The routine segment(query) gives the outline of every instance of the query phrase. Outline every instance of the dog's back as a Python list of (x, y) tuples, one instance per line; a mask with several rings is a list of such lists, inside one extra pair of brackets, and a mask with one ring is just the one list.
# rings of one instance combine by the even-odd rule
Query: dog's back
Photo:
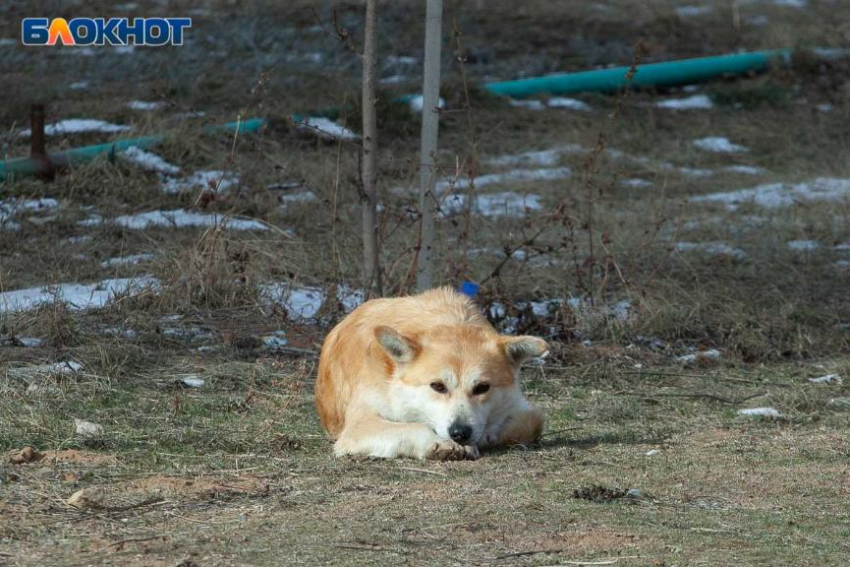
[(323, 346), (320, 359), (316, 387), (316, 403), (321, 422), (329, 434), (335, 439), (343, 428), (346, 408), (358, 385), (363, 382), (371, 382), (379, 388), (390, 379), (394, 368), (393, 362), (376, 343), (374, 329), (380, 326), (392, 327), (402, 334), (415, 336), (430, 328), (441, 326), (490, 326), (479, 310), (465, 295), (459, 294), (450, 288), (445, 287), (432, 290), (419, 295), (392, 299), (376, 299), (361, 305), (336, 326), (327, 337)]

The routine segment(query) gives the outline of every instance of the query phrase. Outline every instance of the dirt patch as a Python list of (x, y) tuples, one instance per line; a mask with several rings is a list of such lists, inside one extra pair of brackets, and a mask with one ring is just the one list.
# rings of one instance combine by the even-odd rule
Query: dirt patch
[(121, 489), (124, 494), (156, 494), (178, 496), (195, 496), (208, 497), (222, 494), (263, 495), (269, 493), (269, 484), (264, 480), (254, 476), (243, 476), (213, 479), (201, 477), (192, 478), (155, 475), (150, 477), (128, 483), (122, 485)]
[(52, 462), (94, 467), (99, 466), (116, 466), (119, 462), (118, 458), (113, 455), (96, 453), (93, 452), (70, 449), (69, 450), (53, 451), (46, 451), (43, 456), (45, 460)]
[(23, 464), (35, 462), (40, 460), (45, 456), (31, 447), (28, 446), (9, 454), (9, 462), (12, 464)]

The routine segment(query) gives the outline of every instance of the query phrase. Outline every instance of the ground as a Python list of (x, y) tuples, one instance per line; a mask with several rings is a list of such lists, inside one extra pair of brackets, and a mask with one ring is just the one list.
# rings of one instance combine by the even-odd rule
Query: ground
[[(440, 160), (441, 215), (437, 235), (439, 284), (480, 283), (477, 300), (502, 332), (538, 334), (552, 343), (552, 356), (523, 369), (523, 386), (549, 419), (540, 444), (486, 453), (479, 461), (454, 463), (334, 459), (311, 400), (317, 352), (329, 327), (361, 300), (357, 139), (322, 139), (291, 117), (323, 114), (357, 134), (362, 5), (324, 2), (250, 3), (91, 4), (91, 13), (193, 16), (188, 44), (171, 48), (44, 50), (18, 46), (19, 19), (36, 11), (69, 18), (79, 14), (64, 3), (9, 2), (0, 11), (0, 147), (5, 159), (26, 156), (30, 104), (46, 103), (47, 122), (95, 118), (130, 130), (47, 133), (50, 151), (136, 136), (167, 134), (162, 144), (138, 151), (77, 165), (49, 180), (16, 176), (0, 189), (0, 565), (278, 565), (282, 564), (671, 565), (836, 565), (845, 563), (850, 533), (850, 386), (850, 176), (845, 124), (850, 114), (850, 66), (844, 54), (850, 19), (829, 0), (729, 2), (447, 2)], [(415, 192), (419, 118), (395, 97), (419, 91), (424, 2), (381, 3), (380, 199), (385, 294), (411, 292), (419, 223)], [(485, 94), (482, 82), (565, 71), (779, 47), (795, 49), (791, 60), (761, 73), (675, 89), (512, 101)], [(204, 127), (257, 117), (268, 120), (260, 131), (236, 136)]]

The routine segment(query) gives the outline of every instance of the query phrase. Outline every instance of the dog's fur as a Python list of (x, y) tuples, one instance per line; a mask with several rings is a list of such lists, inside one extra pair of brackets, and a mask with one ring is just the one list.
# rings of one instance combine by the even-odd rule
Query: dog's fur
[(403, 456), (438, 459), (478, 458), (479, 448), (530, 443), (539, 437), (543, 426), (542, 413), (528, 403), (521, 392), (517, 377), (519, 366), (530, 357), (546, 355), (547, 343), (540, 338), (500, 336), (468, 298), (447, 288), (440, 288), (412, 297), (372, 300), (357, 308), (330, 332), (321, 351), (316, 388), (316, 402), (321, 422), (335, 442), (334, 453), (390, 458)]

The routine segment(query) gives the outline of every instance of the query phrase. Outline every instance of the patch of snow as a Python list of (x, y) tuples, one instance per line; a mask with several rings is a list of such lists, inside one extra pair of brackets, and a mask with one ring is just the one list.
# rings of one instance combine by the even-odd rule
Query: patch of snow
[(756, 416), (776, 418), (782, 417), (779, 411), (773, 408), (769, 407), (759, 407), (757, 408), (740, 409), (737, 413), (744, 416)]
[(723, 171), (730, 173), (742, 174), (749, 175), (761, 175), (767, 171), (763, 168), (753, 166), (743, 165), (731, 165), (723, 168)]
[[(260, 292), (270, 303), (281, 305), (286, 311), (290, 319), (296, 321), (315, 320), (326, 299), (325, 291), (317, 287), (300, 287), (282, 283), (280, 284), (264, 284), (259, 286)], [(346, 312), (350, 312), (364, 301), (364, 296), (362, 292), (343, 286), (338, 286), (336, 299)]]
[(840, 269), (845, 269), (850, 268), (850, 260), (839, 260), (835, 262), (834, 261), (833, 266)]
[(175, 175), (180, 172), (180, 168), (168, 162), (158, 155), (151, 152), (146, 151), (135, 146), (131, 146), (119, 154), (123, 159), (144, 169), (168, 175)]
[(187, 178), (179, 179), (171, 178), (167, 179), (162, 188), (165, 193), (172, 194), (178, 194), (186, 191), (200, 189), (213, 191), (214, 189), (220, 192), (225, 192), (239, 183), (239, 177), (236, 173), (216, 170), (209, 171), (197, 171)]
[(285, 331), (276, 331), (268, 335), (263, 336), (261, 339), (265, 347), (273, 350), (279, 348), (286, 346), (288, 344), (288, 340), (285, 335)]
[(84, 90), (88, 88), (90, 84), (89, 81), (78, 81), (80, 82), (75, 82), (68, 85), (68, 88), (72, 90)]
[(712, 136), (714, 137), (707, 137), (693, 141), (692, 145), (702, 150), (717, 153), (738, 153), (747, 152), (750, 150), (744, 146), (732, 143), (728, 138), (724, 137)]
[[(112, 133), (128, 131), (132, 129), (130, 126), (113, 124), (102, 120), (92, 119), (69, 119), (46, 125), (45, 126), (45, 134), (49, 136), (91, 132)], [(27, 137), (31, 135), (31, 129), (21, 131), (20, 136)]]
[(109, 258), (100, 262), (101, 267), (106, 268), (119, 266), (136, 265), (142, 262), (145, 262), (153, 260), (155, 256), (151, 253), (140, 253), (142, 254), (137, 254), (120, 257)]
[(669, 99), (658, 101), (655, 105), (657, 108), (675, 110), (694, 110), (711, 109), (715, 106), (708, 95), (695, 95), (689, 97), (673, 99)]
[(213, 213), (209, 214), (177, 209), (176, 210), (166, 211), (159, 210), (116, 217), (113, 221), (118, 225), (133, 230), (142, 230), (152, 227), (170, 227), (174, 228), (195, 227), (214, 227), (220, 224), (231, 230), (268, 230), (268, 226), (258, 220), (229, 218), (223, 215)]
[(410, 80), (409, 76), (401, 75), (391, 75), (393, 76), (386, 77), (379, 80), (380, 84), (399, 84)]
[(823, 104), (819, 104), (815, 107), (819, 112), (826, 113), (830, 112), (834, 110), (834, 106), (832, 104), (824, 103)]
[(711, 255), (728, 256), (740, 260), (746, 259), (747, 255), (743, 250), (728, 245), (722, 242), (703, 242), (699, 243), (687, 242), (677, 242), (674, 249), (679, 252), (685, 252), (696, 251)]
[(39, 338), (29, 337), (19, 337), (18, 341), (23, 347), (32, 348), (39, 347), (44, 344), (44, 340)]
[(767, 208), (779, 208), (792, 206), (801, 202), (832, 201), (839, 201), (850, 197), (850, 179), (830, 178), (819, 178), (813, 181), (794, 184), (778, 183), (767, 184), (748, 189), (743, 189), (735, 191), (715, 193), (691, 197), (689, 202), (700, 203), (724, 203), (729, 210), (736, 210), (740, 204), (749, 203)]
[[(482, 175), (474, 178), (474, 187), (479, 188), (489, 185), (516, 182), (541, 181), (565, 179), (571, 177), (571, 169), (567, 167), (558, 167), (556, 168), (526, 169), (516, 169), (505, 172)], [(437, 183), (436, 190), (439, 195), (450, 189), (459, 190), (466, 190), (473, 184), (469, 178), (460, 178), (452, 181), (441, 181)]]
[(817, 249), (821, 246), (818, 241), (808, 240), (794, 240), (788, 242), (786, 244), (789, 249), (795, 251), (812, 251)]
[(647, 456), (654, 456), (661, 453), (660, 452), (660, 451), (656, 449), (653, 449), (648, 451), (644, 454)]
[(655, 184), (647, 180), (639, 178), (631, 178), (629, 179), (625, 179), (621, 181), (621, 185), (625, 187), (636, 188), (646, 188), (651, 187)]
[(546, 106), (541, 100), (535, 99), (515, 99), (511, 98), (508, 102), (511, 107), (527, 109), (532, 110), (545, 110)]
[(162, 329), (162, 336), (172, 339), (178, 340), (197, 341), (210, 339), (214, 337), (214, 333), (207, 329), (196, 326), (192, 326), (188, 327), (171, 327)]
[(837, 251), (843, 252), (850, 251), (850, 243), (842, 243), (834, 246), (834, 250)]
[(386, 57), (387, 63), (393, 65), (415, 65), (419, 63), (419, 61), (416, 57), (408, 56), (402, 56), (390, 55)]
[(523, 152), (518, 154), (508, 154), (499, 156), (485, 160), (489, 164), (499, 166), (553, 166), (558, 164), (562, 155), (575, 154), (585, 150), (582, 146), (575, 144), (568, 144), (545, 150), (539, 150)]
[(688, 5), (686, 6), (682, 6), (676, 7), (676, 12), (677, 16), (682, 17), (693, 17), (707, 14), (712, 12), (712, 6), (704, 6)]
[(52, 212), (59, 207), (59, 203), (56, 199), (50, 198), (39, 198), (35, 199), (25, 199), (15, 200), (9, 199), (0, 201), (0, 226), (7, 224), (16, 215), (24, 212), (33, 213), (37, 213)]
[(188, 387), (197, 388), (203, 387), (206, 381), (196, 375), (190, 375), (185, 377), (181, 378), (180, 382), (184, 385)]
[(772, 0), (772, 3), (777, 6), (797, 8), (806, 8), (808, 4), (806, 0)]
[[(424, 104), (424, 99), (423, 95), (413, 95), (407, 100), (411, 110), (415, 113), (422, 113)], [(439, 97), (438, 102), (438, 108), (442, 109), (445, 108), (446, 104), (445, 100), (441, 97)]]
[[(528, 194), (522, 195), (512, 191), (491, 194), (479, 194), (475, 196), (472, 212), (485, 217), (519, 217), (530, 211), (542, 210), (541, 198), (538, 194)], [(441, 213), (444, 217), (463, 212), (466, 208), (468, 196), (461, 194), (448, 197), (441, 205)]]
[(580, 111), (591, 111), (592, 109), (589, 105), (582, 101), (577, 99), (566, 97), (553, 97), (548, 99), (547, 104), (549, 108), (561, 108)]
[(81, 363), (74, 361), (64, 361), (62, 362), (50, 363), (32, 366), (22, 367), (14, 369), (15, 373), (22, 376), (30, 377), (38, 375), (68, 375), (77, 374), (82, 371), (83, 367)]
[(718, 360), (722, 357), (722, 353), (716, 349), (708, 349), (710, 350), (700, 351), (676, 357), (677, 361), (684, 364), (688, 364), (693, 363), (699, 360)]
[(307, 131), (328, 139), (338, 139), (351, 141), (360, 139), (360, 135), (346, 128), (327, 118), (321, 117), (310, 117), (297, 123), (299, 129), (303, 131)]
[(146, 101), (134, 100), (126, 103), (126, 107), (133, 110), (142, 111), (153, 111), (161, 108), (165, 106), (165, 103), (161, 101)]
[(58, 301), (66, 303), (71, 309), (79, 310), (104, 307), (116, 297), (131, 294), (136, 294), (146, 289), (157, 287), (159, 282), (155, 278), (149, 277), (135, 278), (107, 279), (100, 282), (89, 284), (68, 283), (51, 286), (36, 287), (0, 293), (0, 313), (22, 311)]
[(299, 203), (309, 203), (317, 201), (315, 194), (310, 191), (306, 190), (302, 191), (289, 193), (284, 193), (279, 196), (279, 199), (284, 206)]
[(685, 167), (681, 167), (677, 170), (684, 175), (691, 177), (709, 177), (714, 175), (713, 171), (709, 169), (695, 168)]
[(841, 384), (843, 381), (839, 375), (835, 374), (829, 374), (822, 376), (818, 377), (809, 379), (810, 382), (816, 384)]

